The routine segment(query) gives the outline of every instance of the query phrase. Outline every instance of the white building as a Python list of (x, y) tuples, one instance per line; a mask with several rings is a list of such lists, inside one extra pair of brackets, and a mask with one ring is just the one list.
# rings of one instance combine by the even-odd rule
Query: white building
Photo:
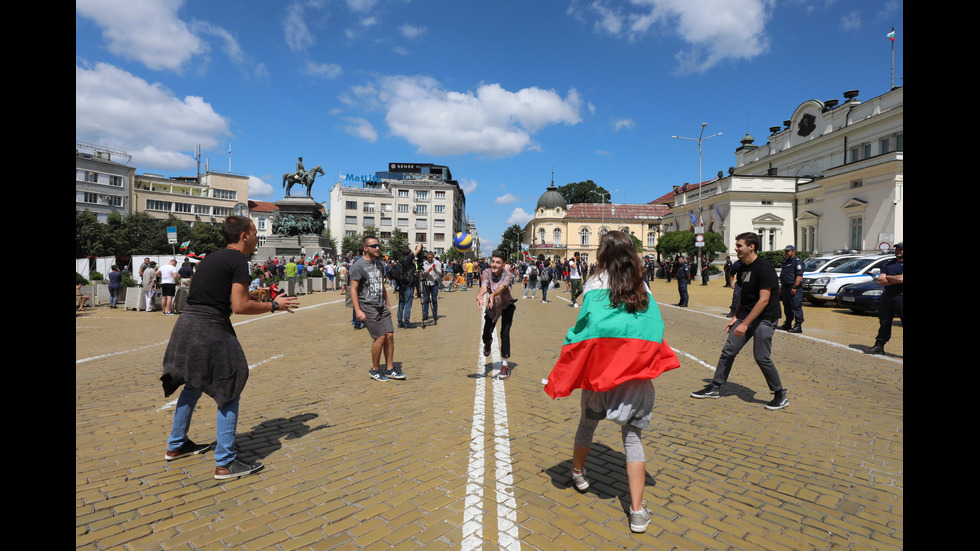
[(130, 196), (133, 185), (135, 169), (128, 165), (132, 157), (123, 151), (76, 141), (76, 210), (86, 210), (95, 213), (99, 222), (104, 223), (110, 213), (118, 213), (124, 217), (132, 211)]
[(422, 243), (424, 248), (438, 255), (447, 252), (452, 245), (452, 236), (459, 231), (466, 231), (468, 226), (465, 214), (465, 196), (447, 166), (422, 163), (389, 163), (388, 171), (375, 173), (373, 180), (348, 175), (336, 183), (330, 191), (329, 208), (329, 226), (331, 234), (339, 243), (345, 236), (363, 233), (365, 228), (374, 227), (378, 229), (380, 239), (389, 239), (396, 228), (403, 233), (411, 244)]
[(755, 147), (753, 137), (746, 135), (736, 153), (736, 164), (727, 176), (697, 185), (675, 187), (671, 203), (672, 213), (665, 221), (670, 223), (670, 230), (691, 228), (700, 211), (706, 230), (723, 234), (727, 247), (734, 249), (734, 235), (752, 230), (762, 236), (763, 250), (778, 250), (792, 243), (800, 250), (816, 253), (843, 249), (870, 252), (888, 248), (903, 240), (903, 132), (904, 124), (903, 91), (901, 87), (866, 101), (858, 101), (858, 91), (845, 92), (845, 102), (809, 100), (800, 105), (782, 126), (770, 128), (769, 142)]

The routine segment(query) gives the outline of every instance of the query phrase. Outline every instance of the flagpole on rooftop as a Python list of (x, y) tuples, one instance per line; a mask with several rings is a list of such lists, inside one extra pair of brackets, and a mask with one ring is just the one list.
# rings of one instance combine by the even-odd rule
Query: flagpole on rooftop
[(890, 89), (894, 89), (894, 53), (895, 31), (892, 25), (891, 32), (886, 35), (889, 39), (891, 43), (891, 83)]

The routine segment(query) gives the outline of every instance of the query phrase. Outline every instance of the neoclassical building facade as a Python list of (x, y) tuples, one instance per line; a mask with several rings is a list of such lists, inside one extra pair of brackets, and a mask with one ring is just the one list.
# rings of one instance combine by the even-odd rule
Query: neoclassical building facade
[(755, 147), (753, 138), (747, 134), (736, 151), (736, 162), (727, 175), (700, 184), (676, 186), (673, 192), (658, 201), (670, 203), (671, 212), (665, 220), (668, 230), (691, 229), (700, 213), (707, 230), (722, 234), (729, 250), (733, 250), (736, 234), (752, 230), (762, 236), (763, 250), (779, 250), (792, 243), (800, 250), (822, 253), (840, 250), (871, 252), (889, 249), (903, 240), (904, 210), (903, 177), (904, 115), (902, 87), (866, 101), (860, 101), (856, 90), (844, 92), (845, 100), (809, 101), (802, 103), (782, 125), (771, 127), (768, 143)]
[(578, 252), (585, 262), (594, 263), (600, 237), (608, 231), (619, 230), (636, 237), (644, 244), (642, 254), (655, 254), (653, 249), (663, 229), (663, 218), (670, 209), (665, 205), (637, 204), (585, 203), (567, 204), (553, 183), (538, 200), (533, 219), (524, 226), (523, 233), (523, 242), (532, 257), (542, 256), (553, 261), (561, 261), (571, 257)]

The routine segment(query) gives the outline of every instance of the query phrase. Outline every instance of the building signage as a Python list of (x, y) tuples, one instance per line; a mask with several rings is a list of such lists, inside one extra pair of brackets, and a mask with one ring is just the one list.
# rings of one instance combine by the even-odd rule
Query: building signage
[(361, 175), (357, 175), (350, 173), (345, 174), (341, 172), (340, 177), (341, 180), (360, 182), (372, 182), (376, 180), (376, 176), (368, 174)]
[(421, 173), (422, 169), (422, 165), (414, 163), (389, 163), (389, 172), (414, 173)]

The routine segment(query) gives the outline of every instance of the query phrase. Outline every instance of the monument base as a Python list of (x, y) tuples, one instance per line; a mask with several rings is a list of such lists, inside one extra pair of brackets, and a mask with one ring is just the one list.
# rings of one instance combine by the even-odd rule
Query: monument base
[(336, 254), (330, 240), (309, 230), (323, 227), (322, 218), (322, 206), (310, 197), (287, 197), (275, 203), (278, 209), (275, 220), (287, 222), (283, 224), (273, 223), (273, 230), (278, 232), (266, 238), (265, 243), (257, 248), (255, 258), (260, 261), (272, 257), (299, 258), (303, 256), (312, 257), (318, 253), (332, 257)]
[(255, 260), (262, 261), (272, 257), (296, 258), (298, 260), (301, 256), (312, 257), (318, 253), (329, 258), (335, 256), (332, 245), (326, 237), (314, 235), (290, 236), (274, 235), (267, 238), (264, 245), (258, 247), (255, 254)]

